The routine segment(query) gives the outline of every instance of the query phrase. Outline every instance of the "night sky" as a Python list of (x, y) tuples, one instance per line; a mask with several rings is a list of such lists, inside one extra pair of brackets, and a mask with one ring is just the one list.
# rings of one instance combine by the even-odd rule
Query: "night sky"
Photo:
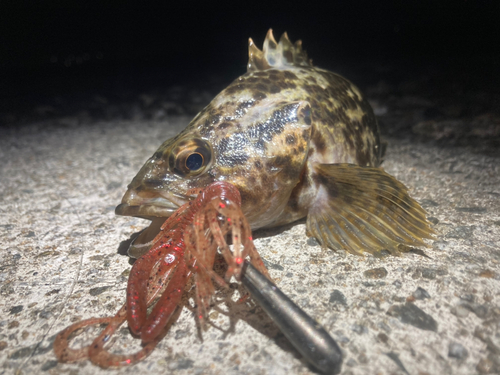
[(329, 7), (315, 7), (312, 2), (292, 3), (264, 7), (251, 2), (237, 8), (216, 5), (199, 7), (196, 2), (187, 2), (182, 7), (171, 1), (151, 3), (146, 7), (135, 7), (126, 2), (113, 2), (98, 6), (88, 6), (76, 1), (60, 2), (59, 6), (36, 2), (36, 6), (23, 6), (18, 2), (0, 2), (0, 112), (18, 111), (54, 95), (77, 95), (83, 92), (134, 90), (138, 91), (181, 84), (209, 85), (212, 79), (229, 82), (246, 71), (248, 37), (252, 37), (260, 48), (268, 28), (274, 28), (276, 39), (286, 30), (291, 40), (302, 39), (304, 48), (316, 65), (341, 72), (350, 68), (379, 63), (397, 65), (401, 70), (433, 66), (481, 75), (486, 82), (498, 79), (500, 51), (500, 1), (436, 1), (381, 2), (373, 1), (332, 1)]

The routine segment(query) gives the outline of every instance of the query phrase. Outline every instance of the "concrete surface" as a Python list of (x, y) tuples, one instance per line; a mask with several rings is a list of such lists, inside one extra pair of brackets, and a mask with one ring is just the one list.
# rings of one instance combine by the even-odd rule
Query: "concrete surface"
[[(64, 374), (144, 373), (203, 374), (313, 374), (259, 309), (249, 304), (220, 303), (211, 315), (213, 325), (200, 337), (193, 312), (185, 308), (167, 336), (146, 360), (132, 367), (118, 370), (101, 370), (87, 361), (76, 364), (58, 364), (51, 348), (55, 335), (75, 320), (113, 315), (124, 301), (127, 276), (131, 267), (127, 258), (117, 253), (119, 243), (144, 226), (144, 220), (114, 216), (114, 210), (132, 177), (163, 140), (177, 133), (190, 119), (181, 117), (171, 117), (160, 122), (136, 121), (89, 123), (72, 118), (36, 123), (16, 129), (0, 129), (0, 310), (0, 374), (29, 373)], [(416, 254), (380, 259), (369, 256), (363, 258), (322, 248), (306, 238), (304, 224), (266, 233), (255, 242), (279, 287), (325, 327), (338, 342), (344, 353), (342, 374), (465, 374), (500, 373), (500, 159), (471, 152), (462, 147), (441, 148), (428, 143), (420, 144), (404, 139), (390, 139), (384, 168), (409, 186), (412, 195), (427, 209), (439, 238), (426, 252), (428, 257)], [(117, 351), (132, 352), (138, 346), (122, 328), (113, 347)], [(79, 336), (89, 341), (97, 332), (91, 331)]]

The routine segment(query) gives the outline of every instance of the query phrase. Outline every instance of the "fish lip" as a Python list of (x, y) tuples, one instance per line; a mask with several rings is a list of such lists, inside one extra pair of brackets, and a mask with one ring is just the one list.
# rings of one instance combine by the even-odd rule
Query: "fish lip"
[(169, 217), (183, 204), (193, 199), (195, 197), (183, 194), (168, 192), (159, 192), (151, 197), (145, 198), (143, 197), (133, 189), (129, 189), (122, 199), (122, 203), (115, 208), (115, 215), (139, 217), (150, 220), (160, 217)]
[(150, 204), (132, 205), (125, 203), (120, 203), (115, 209), (115, 214), (122, 216), (129, 216), (138, 217), (150, 220), (152, 220), (157, 217), (168, 217), (172, 215), (178, 208), (178, 206), (174, 207), (165, 207), (160, 205), (154, 204)]

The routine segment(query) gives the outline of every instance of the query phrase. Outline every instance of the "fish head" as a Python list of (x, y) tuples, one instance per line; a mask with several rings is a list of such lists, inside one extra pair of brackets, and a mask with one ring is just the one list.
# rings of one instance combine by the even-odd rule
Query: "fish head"
[(242, 93), (235, 101), (223, 91), (177, 136), (165, 142), (144, 165), (129, 185), (120, 205), (115, 210), (118, 215), (135, 216), (158, 221), (164, 220), (183, 204), (193, 198), (199, 190), (216, 181), (225, 181), (235, 185), (241, 193), (243, 212), (254, 229), (269, 225), (285, 207), (292, 191), (301, 178), (308, 152), (311, 127), (311, 112), (309, 103), (305, 101), (287, 101), (270, 98), (258, 101)]
[(116, 213), (120, 215), (141, 217), (152, 220), (157, 217), (168, 217), (182, 205), (192, 199), (191, 193), (193, 188), (213, 181), (206, 172), (212, 163), (213, 150), (209, 142), (192, 134), (182, 134), (164, 142), (156, 152), (149, 158), (129, 185), (120, 205), (116, 209)]

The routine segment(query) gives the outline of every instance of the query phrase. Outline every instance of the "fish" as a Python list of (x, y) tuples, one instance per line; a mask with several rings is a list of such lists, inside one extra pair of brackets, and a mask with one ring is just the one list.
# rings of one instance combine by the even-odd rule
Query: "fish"
[(242, 210), (253, 230), (281, 226), (306, 218), (306, 234), (315, 238), (323, 246), (356, 254), (369, 253), (382, 256), (384, 251), (396, 255), (411, 247), (429, 246), (426, 240), (434, 239), (434, 233), (423, 209), (409, 194), (406, 186), (382, 169), (383, 147), (377, 120), (367, 99), (355, 85), (340, 75), (313, 65), (299, 40), (293, 44), (285, 31), (277, 43), (270, 28), (260, 51), (250, 37), (247, 71), (216, 96), (178, 135), (164, 142), (134, 177), (115, 212), (119, 215), (140, 217), (151, 220), (151, 225), (138, 236), (129, 249), (129, 256), (137, 257), (146, 252), (162, 224), (180, 206), (193, 198), (195, 191), (217, 181), (229, 182), (239, 189), (242, 200)]

